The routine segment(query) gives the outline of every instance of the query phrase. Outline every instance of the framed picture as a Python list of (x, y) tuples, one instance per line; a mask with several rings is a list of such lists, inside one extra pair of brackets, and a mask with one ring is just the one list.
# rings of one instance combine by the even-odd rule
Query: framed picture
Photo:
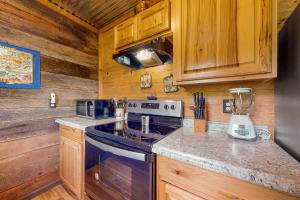
[(141, 89), (150, 88), (151, 88), (152, 82), (152, 78), (150, 74), (147, 73), (141, 76), (140, 85)]
[(2, 42), (0, 42), (0, 87), (9, 88), (23, 88), (23, 89), (27, 88), (36, 89), (40, 88), (40, 52), (21, 47)]
[(177, 92), (179, 89), (177, 85), (173, 85), (173, 76), (171, 73), (170, 75), (166, 77), (163, 79), (164, 87), (164, 92), (167, 93)]

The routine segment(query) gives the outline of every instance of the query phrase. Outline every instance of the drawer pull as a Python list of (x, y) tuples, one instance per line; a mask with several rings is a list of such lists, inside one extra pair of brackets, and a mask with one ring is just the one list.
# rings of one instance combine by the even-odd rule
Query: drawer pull
[(181, 173), (180, 170), (175, 170), (175, 174), (178, 175)]

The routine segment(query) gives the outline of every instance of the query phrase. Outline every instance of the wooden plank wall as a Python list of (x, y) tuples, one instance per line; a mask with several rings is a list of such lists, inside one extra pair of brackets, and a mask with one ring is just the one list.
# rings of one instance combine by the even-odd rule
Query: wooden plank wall
[[(274, 128), (274, 85), (272, 80), (266, 81), (253, 81), (243, 82), (225, 83), (202, 85), (195, 85), (180, 87), (179, 92), (166, 94), (163, 90), (163, 78), (171, 73), (171, 65), (167, 65), (137, 70), (133, 70), (127, 67), (121, 66), (111, 59), (114, 48), (113, 44), (114, 38), (113, 29), (107, 30), (103, 27), (104, 32), (99, 35), (100, 67), (100, 73), (101, 77), (99, 94), (101, 98), (110, 98), (115, 96), (119, 98), (125, 96), (129, 99), (144, 99), (152, 93), (156, 94), (159, 99), (183, 99), (185, 106), (185, 117), (193, 117), (193, 113), (189, 110), (189, 106), (193, 105), (193, 99), (192, 94), (197, 91), (203, 91), (207, 98), (208, 106), (208, 119), (214, 121), (228, 122), (230, 115), (222, 113), (222, 100), (225, 99), (230, 98), (228, 91), (229, 88), (238, 87), (252, 87), (256, 95), (255, 105), (251, 115), (251, 116), (255, 124), (260, 125), (268, 125), (272, 133)], [(140, 89), (140, 76), (146, 73), (152, 74), (153, 87), (149, 89)]]
[[(75, 114), (75, 99), (86, 98), (96, 98), (98, 94), (98, 35), (57, 13), (41, 5), (37, 1), (9, 0), (0, 0), (0, 41), (7, 42), (40, 51), (42, 56), (41, 63), (41, 89), (37, 90), (23, 89), (8, 89), (0, 88), (0, 199), (15, 199), (42, 186), (58, 180), (58, 145), (59, 141), (58, 128), (54, 121), (58, 117), (71, 116)], [(48, 109), (49, 96), (51, 92), (56, 92), (58, 100), (57, 109)]]

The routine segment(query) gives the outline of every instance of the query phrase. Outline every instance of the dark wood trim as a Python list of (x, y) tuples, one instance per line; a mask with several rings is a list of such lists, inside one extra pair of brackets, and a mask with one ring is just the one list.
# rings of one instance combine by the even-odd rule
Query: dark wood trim
[(91, 68), (78, 64), (47, 56), (42, 55), (41, 58), (41, 71), (59, 74), (63, 74), (65, 75), (83, 78), (87, 79), (98, 80), (98, 70), (95, 68)]
[(8, 190), (4, 192), (0, 193), (0, 199), (11, 200), (22, 199), (26, 198), (28, 194), (32, 194), (35, 191), (39, 190), (39, 188), (42, 188), (48, 185), (55, 184), (53, 183), (57, 183), (60, 181), (59, 174), (58, 170), (56, 170), (43, 175), (38, 177), (33, 180), (17, 186)]
[(58, 181), (53, 182), (41, 187), (36, 190), (29, 193), (19, 199), (20, 200), (30, 200), (39, 195), (45, 192), (46, 192), (51, 189), (60, 184), (62, 184), (62, 181), (60, 180), (56, 180)]

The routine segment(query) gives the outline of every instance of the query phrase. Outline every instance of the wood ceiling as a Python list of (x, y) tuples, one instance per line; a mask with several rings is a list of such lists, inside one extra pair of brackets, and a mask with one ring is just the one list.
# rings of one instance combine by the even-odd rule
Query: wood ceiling
[[(86, 22), (96, 28), (99, 29), (107, 25), (118, 18), (127, 13), (134, 12), (134, 9), (137, 4), (139, 0), (48, 0), (48, 1), (66, 11)], [(278, 31), (282, 28), (286, 20), (297, 6), (300, 2), (300, 0), (278, 0)], [(153, 4), (160, 0), (150, 0), (150, 4)]]
[(117, 18), (125, 13), (133, 11), (139, 0), (47, 0), (50, 2), (61, 8), (74, 15), (98, 29), (106, 25)]
[(300, 0), (278, 0), (278, 30), (282, 30), (281, 29), (284, 25), (284, 24), (287, 19), (298, 5), (299, 5), (300, 1)]

